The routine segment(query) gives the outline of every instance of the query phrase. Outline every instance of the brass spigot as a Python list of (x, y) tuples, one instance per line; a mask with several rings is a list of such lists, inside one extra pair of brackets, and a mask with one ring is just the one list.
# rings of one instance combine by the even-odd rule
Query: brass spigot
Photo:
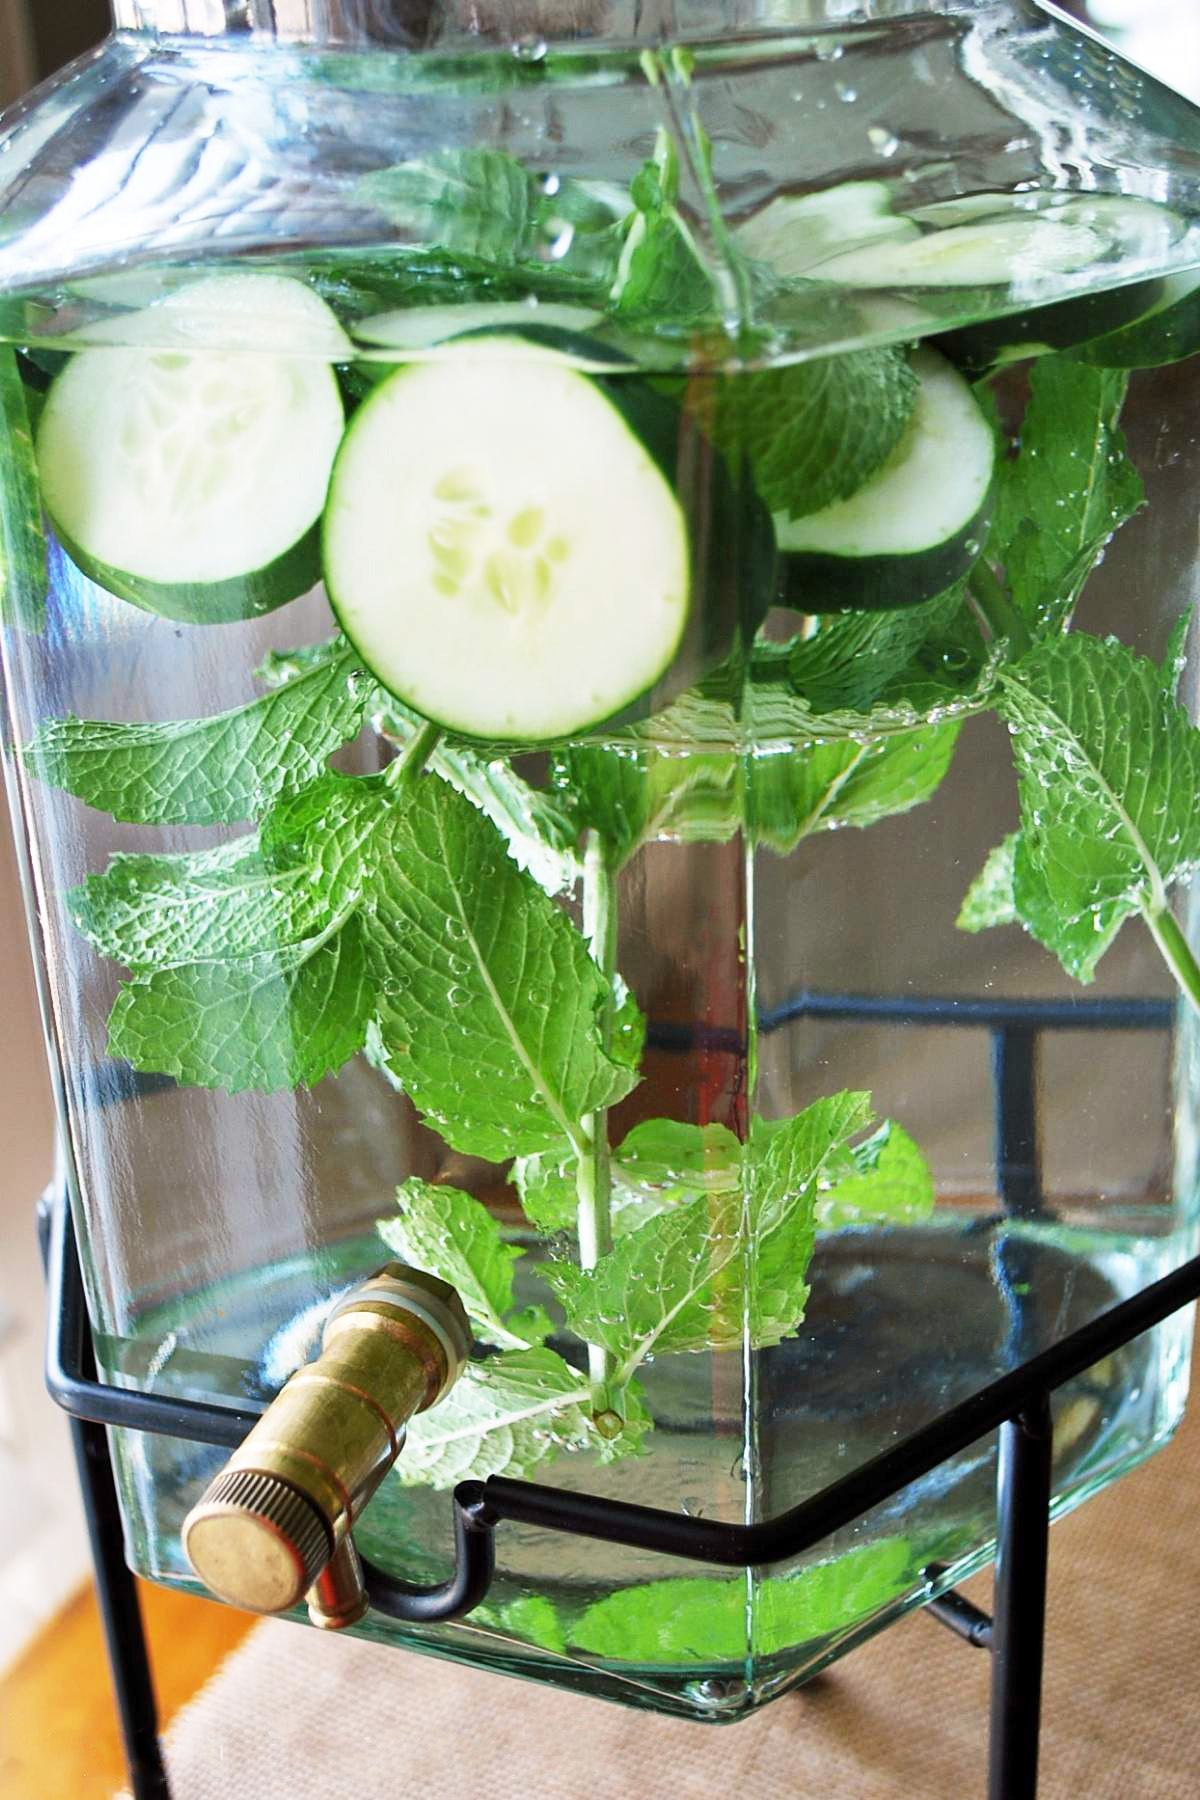
[(361, 1619), (367, 1604), (350, 1530), (402, 1449), (407, 1421), (439, 1400), (454, 1383), (469, 1354), (471, 1333), (465, 1310), (454, 1288), (430, 1275), (393, 1262), (341, 1299), (328, 1317), (318, 1358), (293, 1375), (185, 1520), (181, 1535), (191, 1567), (213, 1594), (245, 1610), (264, 1613), (286, 1612), (307, 1594), (310, 1618), (327, 1629), (339, 1629)]

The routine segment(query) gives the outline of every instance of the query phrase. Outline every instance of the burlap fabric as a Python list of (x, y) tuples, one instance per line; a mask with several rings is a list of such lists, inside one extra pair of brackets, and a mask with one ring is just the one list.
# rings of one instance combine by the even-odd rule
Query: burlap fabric
[[(259, 1627), (176, 1721), (167, 1736), (174, 1800), (590, 1800), (972, 1800), (985, 1794), (988, 1658), (919, 1614), (875, 1638), (817, 1682), (734, 1727), (716, 1729), (644, 1715), (435, 1661), (272, 1622)], [(1052, 1537), (1049, 1639), (1042, 1754), (1042, 1800), (1196, 1800), (1200, 1793), (1200, 1530), (1196, 1499), (1200, 1472), (1200, 1419), (1192, 1418), (1167, 1450), (1056, 1527)], [(990, 1584), (984, 1575), (969, 1590), (986, 1605)]]

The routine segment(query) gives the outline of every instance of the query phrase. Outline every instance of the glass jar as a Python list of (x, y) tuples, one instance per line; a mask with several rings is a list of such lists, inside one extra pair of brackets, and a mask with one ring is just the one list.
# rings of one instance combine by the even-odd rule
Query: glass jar
[[(1196, 934), (1183, 879), (1200, 854), (1194, 671), (1187, 660), (1200, 445), (1198, 116), (1189, 105), (1033, 3), (418, 5), (117, 0), (115, 35), (7, 119), (0, 274), (9, 783), (28, 852), (32, 915), (99, 1366), (110, 1382), (188, 1397), (262, 1405), (312, 1352), (337, 1297), (393, 1255), (454, 1283), (472, 1315), (474, 1359), (449, 1398), (423, 1416), (355, 1534), (371, 1558), (405, 1580), (446, 1573), (448, 1486), (498, 1472), (735, 1521), (775, 1517), (1195, 1252)], [(417, 1628), (367, 1618), (364, 1633), (687, 1717), (738, 1717), (991, 1556), (995, 1446), (985, 1441), (792, 1564), (735, 1577), (513, 1527), (489, 1601), (459, 1623)], [(1192, 1326), (1179, 1315), (1057, 1394), (1054, 1509), (1062, 1513), (1163, 1443), (1183, 1411)], [(130, 1558), (146, 1576), (188, 1586), (179, 1524), (223, 1459), (202, 1444), (115, 1433)]]

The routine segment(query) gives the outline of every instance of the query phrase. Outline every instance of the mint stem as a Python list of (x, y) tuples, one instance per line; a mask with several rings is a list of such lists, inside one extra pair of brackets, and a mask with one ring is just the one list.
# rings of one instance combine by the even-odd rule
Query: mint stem
[(1184, 996), (1200, 1013), (1200, 968), (1179, 924), (1168, 906), (1156, 910), (1146, 909), (1144, 916), (1158, 948)]
[(972, 599), (994, 637), (1008, 640), (1011, 657), (1016, 660), (1032, 647), (1032, 638), (1028, 627), (1008, 592), (985, 559), (980, 558), (974, 566), (968, 579), (968, 588)]
[(389, 763), (385, 771), (385, 778), (391, 787), (401, 787), (418, 774), (438, 746), (443, 734), (441, 727), (430, 721), (424, 721), (414, 732), (398, 755)]
[[(600, 833), (592, 829), (586, 835), (583, 875), (583, 929), (593, 957), (604, 978), (605, 994), (598, 1021), (601, 1043), (606, 1053), (612, 1046), (618, 922), (615, 871), (612, 857)], [(611, 1204), (611, 1172), (606, 1109), (589, 1114), (582, 1122), (588, 1150), (578, 1158), (576, 1179), (579, 1262), (582, 1269), (591, 1270), (612, 1247)], [(603, 1437), (615, 1437), (623, 1427), (625, 1415), (624, 1397), (616, 1375), (616, 1358), (602, 1346), (587, 1345), (593, 1421)]]

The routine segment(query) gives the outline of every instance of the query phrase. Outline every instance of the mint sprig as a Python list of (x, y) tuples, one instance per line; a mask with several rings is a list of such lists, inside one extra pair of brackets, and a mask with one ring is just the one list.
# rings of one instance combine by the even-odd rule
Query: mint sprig
[(708, 435), (735, 469), (746, 468), (758, 493), (771, 511), (791, 519), (802, 517), (857, 492), (898, 446), (915, 407), (918, 385), (905, 352), (887, 347), (851, 352), (730, 378), (715, 376), (688, 382), (687, 404), (699, 412)]
[[(603, 1049), (598, 1025), (606, 986), (577, 930), (534, 881), (513, 865), (497, 832), (468, 802), (435, 777), (422, 780), (391, 821), (386, 850), (386, 878), (375, 891), (369, 943), (378, 996), (377, 1020), (382, 1047), (391, 1072), (454, 1149), (498, 1160), (557, 1147), (566, 1140), (581, 1157), (587, 1148), (580, 1121), (615, 1102), (635, 1086), (637, 1075)], [(464, 1068), (473, 1071), (469, 1088), (461, 1080)]]
[(323, 772), (329, 755), (356, 736), (363, 723), (366, 684), (348, 647), (337, 639), (290, 681), (233, 710), (199, 719), (144, 724), (86, 720), (69, 716), (45, 720), (22, 753), (28, 768), (42, 780), (123, 821), (142, 824), (231, 823), (258, 818), (278, 797), (295, 791)]
[(988, 561), (1002, 565), (1009, 593), (1028, 627), (1037, 635), (1049, 635), (1066, 628), (1084, 583), (1111, 537), (1145, 502), (1143, 482), (1128, 456), (1119, 420), (1128, 384), (1126, 372), (1091, 368), (1054, 355), (1034, 363), (1030, 376), (1030, 398), (1021, 423), (1017, 454), (1000, 465), (993, 520), (986, 551)]
[(1078, 632), (1040, 645), (1002, 674), (999, 708), (1009, 723), (1018, 775), (1021, 819), (1020, 833), (993, 852), (963, 906), (966, 929), (1017, 918), (1079, 981), (1088, 982), (1125, 918), (1142, 914), (1183, 990), (1200, 1002), (1200, 977), (1169, 909), (1168, 889), (1200, 859), (1200, 735), (1176, 700), (1161, 668), (1116, 641)]

